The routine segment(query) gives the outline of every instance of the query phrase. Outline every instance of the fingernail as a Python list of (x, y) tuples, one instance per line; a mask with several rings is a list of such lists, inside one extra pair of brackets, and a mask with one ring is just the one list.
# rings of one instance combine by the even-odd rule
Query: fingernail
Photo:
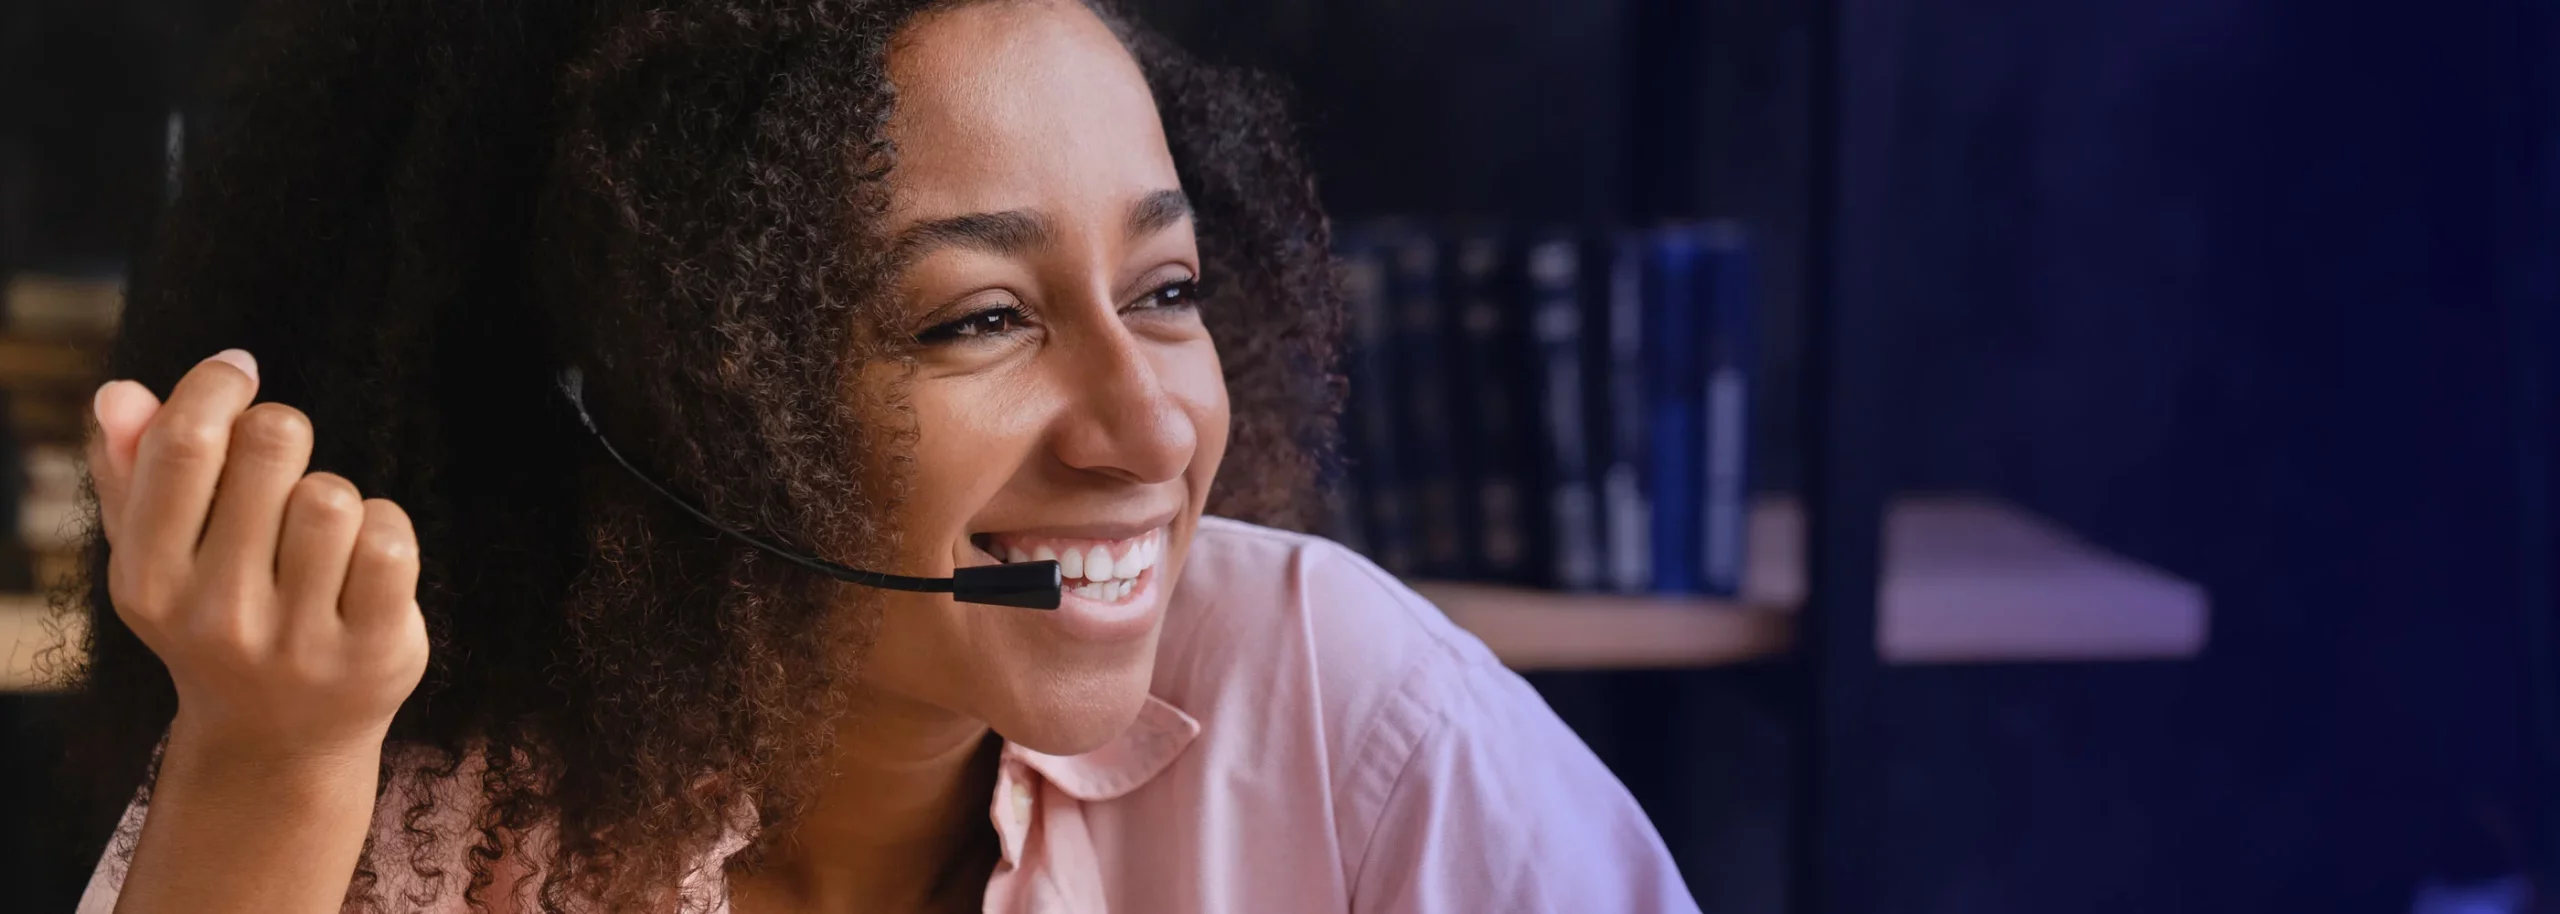
[(209, 358), (208, 361), (222, 361), (240, 370), (254, 381), (259, 377), (258, 367), (254, 358), (245, 350), (234, 348), (221, 351)]
[(117, 383), (114, 379), (104, 383), (93, 393), (92, 404), (93, 418), (103, 420), (103, 402), (106, 391)]

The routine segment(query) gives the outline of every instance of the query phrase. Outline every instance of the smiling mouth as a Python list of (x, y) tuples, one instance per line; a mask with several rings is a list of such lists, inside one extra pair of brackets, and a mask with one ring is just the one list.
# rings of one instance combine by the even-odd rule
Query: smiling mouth
[(1066, 592), (1108, 604), (1128, 599), (1144, 575), (1156, 568), (1162, 558), (1166, 528), (1158, 527), (1129, 538), (1111, 540), (990, 533), (971, 536), (972, 543), (992, 557), (1006, 563), (1058, 560)]

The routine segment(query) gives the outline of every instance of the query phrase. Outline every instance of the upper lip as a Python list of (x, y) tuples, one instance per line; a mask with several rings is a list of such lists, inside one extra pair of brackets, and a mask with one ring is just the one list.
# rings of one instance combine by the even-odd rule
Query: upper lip
[(1099, 521), (982, 531), (983, 535), (998, 536), (1040, 537), (1062, 539), (1086, 539), (1104, 541), (1116, 541), (1129, 539), (1168, 525), (1176, 515), (1176, 511), (1168, 510), (1151, 517), (1129, 521)]

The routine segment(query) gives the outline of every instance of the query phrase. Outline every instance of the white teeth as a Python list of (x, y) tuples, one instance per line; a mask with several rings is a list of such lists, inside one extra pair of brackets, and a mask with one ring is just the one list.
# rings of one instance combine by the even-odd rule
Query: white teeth
[(1007, 563), (1058, 561), (1062, 579), (1083, 584), (1069, 588), (1072, 592), (1095, 599), (1119, 600), (1134, 592), (1134, 580), (1159, 564), (1164, 553), (1164, 530), (1154, 530), (1141, 535), (1116, 558), (1108, 545), (1095, 545), (1083, 548), (1042, 545), (1026, 550), (1019, 546), (995, 545), (989, 549)]

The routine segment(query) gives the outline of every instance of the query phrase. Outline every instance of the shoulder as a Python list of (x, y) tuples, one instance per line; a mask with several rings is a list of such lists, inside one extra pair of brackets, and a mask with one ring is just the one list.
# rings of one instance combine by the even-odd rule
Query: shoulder
[(1297, 778), (1296, 790), (1325, 792), (1343, 888), (1358, 910), (1560, 911), (1605, 898), (1591, 910), (1693, 911), (1665, 848), (1632, 797), (1532, 688), (1432, 604), (1364, 558), (1323, 538), (1205, 518), (1170, 607), (1157, 665), (1156, 694), (1199, 718), (1210, 764), (1249, 767), (1258, 779)]
[(1436, 698), (1489, 686), (1488, 679), (1515, 679), (1477, 638), (1452, 624), (1438, 608), (1358, 553), (1322, 538), (1209, 516), (1201, 522), (1168, 613), (1155, 680), (1157, 695), (1194, 713), (1193, 703), (1212, 708), (1245, 692), (1257, 707), (1304, 701), (1342, 736), (1358, 740), (1360, 729), (1383, 715), (1430, 715)]

